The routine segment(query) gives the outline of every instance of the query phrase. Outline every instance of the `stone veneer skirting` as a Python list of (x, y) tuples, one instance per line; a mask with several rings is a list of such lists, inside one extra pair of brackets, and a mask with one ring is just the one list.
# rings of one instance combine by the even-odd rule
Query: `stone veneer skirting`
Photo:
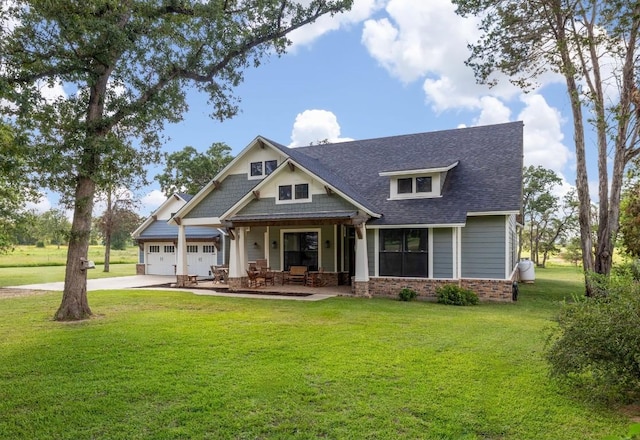
[[(400, 290), (406, 287), (416, 291), (418, 295), (418, 299), (423, 299), (427, 300), (436, 298), (435, 291), (437, 287), (448, 284), (456, 284), (463, 288), (472, 290), (478, 295), (481, 300), (512, 302), (512, 280), (468, 279), (453, 280), (449, 279), (392, 278), (393, 277), (371, 277), (368, 283), (364, 282), (352, 282), (352, 294), (355, 296), (365, 296), (397, 298)], [(367, 294), (363, 295), (365, 288), (362, 284), (368, 284), (366, 290)]]

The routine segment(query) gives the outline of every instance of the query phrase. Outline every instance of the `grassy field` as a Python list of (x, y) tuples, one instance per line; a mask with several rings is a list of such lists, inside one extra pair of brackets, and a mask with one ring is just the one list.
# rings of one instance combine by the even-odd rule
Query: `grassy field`
[[(65, 276), (65, 266), (44, 266), (42, 267), (0, 267), (0, 287), (45, 283), (63, 281)], [(105, 274), (103, 265), (97, 263), (96, 268), (88, 271), (88, 278), (91, 279), (124, 276), (136, 275), (136, 264), (111, 264), (109, 272)]]
[[(27, 267), (58, 266), (66, 264), (67, 246), (58, 246), (50, 245), (44, 248), (38, 248), (34, 246), (18, 246), (12, 251), (6, 254), (0, 254), (0, 268), (5, 267)], [(138, 247), (130, 247), (123, 251), (115, 250), (111, 250), (110, 264), (135, 264), (138, 260)], [(88, 259), (93, 261), (97, 264), (104, 264), (104, 246), (90, 246), (89, 250)]]
[(590, 402), (579, 390), (568, 390), (549, 380), (542, 356), (546, 332), (561, 300), (581, 291), (581, 274), (571, 266), (537, 270), (536, 284), (522, 286), (520, 300), (514, 304), (487, 304), (464, 308), (421, 302), (406, 303), (381, 299), (336, 298), (316, 303), (198, 296), (185, 292), (132, 290), (91, 292), (88, 297), (96, 318), (81, 323), (63, 324), (50, 321), (60, 299), (59, 293), (0, 300), (0, 439), (149, 439), (256, 439), (368, 438), (373, 439), (600, 439), (609, 434), (623, 434), (630, 422), (628, 415)]

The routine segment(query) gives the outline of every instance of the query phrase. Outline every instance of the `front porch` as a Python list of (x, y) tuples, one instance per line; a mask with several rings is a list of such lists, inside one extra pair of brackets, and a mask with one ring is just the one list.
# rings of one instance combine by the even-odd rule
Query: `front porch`
[(192, 284), (189, 289), (205, 290), (235, 294), (275, 295), (284, 296), (306, 296), (317, 295), (342, 296), (349, 296), (353, 293), (350, 285), (338, 285), (313, 287), (304, 285), (288, 284), (278, 284), (265, 286), (261, 285), (257, 287), (248, 287), (245, 282), (242, 287), (235, 289), (230, 289), (229, 284), (216, 282), (211, 279), (197, 280), (197, 284)]

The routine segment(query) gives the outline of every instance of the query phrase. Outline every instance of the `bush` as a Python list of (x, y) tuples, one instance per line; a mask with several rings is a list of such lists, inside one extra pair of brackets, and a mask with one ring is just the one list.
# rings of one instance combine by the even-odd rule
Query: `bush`
[(37, 241), (36, 244), (36, 248), (45, 248), (45, 244), (44, 241)]
[(403, 301), (410, 301), (416, 298), (417, 296), (417, 292), (407, 287), (405, 287), (400, 291), (398, 295), (400, 300)]
[(551, 375), (560, 378), (584, 389), (591, 390), (595, 397), (615, 401), (624, 401), (639, 397), (640, 383), (640, 296), (640, 285), (629, 276), (625, 278), (613, 274), (608, 280), (597, 276), (598, 296), (589, 298), (577, 297), (573, 303), (565, 303), (557, 318), (558, 326), (550, 335), (546, 352), (546, 357), (551, 366)]
[(453, 284), (448, 284), (436, 288), (436, 292), (437, 302), (442, 304), (466, 306), (469, 305), (476, 305), (479, 303), (479, 299), (476, 293), (468, 289), (465, 289)]

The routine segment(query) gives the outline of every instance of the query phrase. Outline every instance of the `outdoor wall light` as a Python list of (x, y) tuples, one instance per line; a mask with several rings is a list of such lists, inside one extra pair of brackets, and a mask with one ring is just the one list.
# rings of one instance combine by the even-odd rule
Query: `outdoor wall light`
[(274, 240), (271, 245), (273, 249), (277, 249), (278, 245), (277, 241)]
[(257, 242), (253, 242), (255, 243), (253, 245), (255, 249), (259, 248), (259, 246)]
[(330, 240), (326, 240), (325, 243), (325, 248), (328, 248), (326, 249), (330, 248)]

